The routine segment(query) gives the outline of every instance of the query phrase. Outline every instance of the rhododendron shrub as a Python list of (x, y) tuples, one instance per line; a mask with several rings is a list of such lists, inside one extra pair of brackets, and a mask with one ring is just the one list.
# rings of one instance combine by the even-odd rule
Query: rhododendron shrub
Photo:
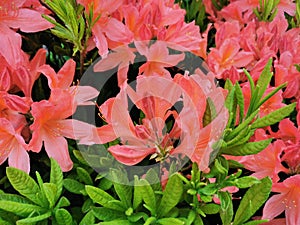
[(219, 1), (129, 0), (106, 1), (88, 0), (0, 0), (0, 224), (192, 224), (280, 224), (299, 225), (300, 159), (299, 143), (300, 105), (299, 85), (300, 65), (299, 51), (300, 2), (291, 0), (239, 0)]

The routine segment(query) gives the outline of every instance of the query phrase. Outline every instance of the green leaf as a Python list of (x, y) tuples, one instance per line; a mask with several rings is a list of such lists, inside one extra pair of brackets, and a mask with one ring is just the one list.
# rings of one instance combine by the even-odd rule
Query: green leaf
[(92, 210), (93, 213), (96, 218), (100, 220), (107, 221), (121, 219), (126, 219), (126, 218), (125, 214), (121, 213), (120, 212), (120, 211), (107, 208), (103, 207), (93, 207)]
[(287, 84), (288, 83), (285, 83), (281, 84), (281, 85), (277, 87), (269, 93), (259, 102), (258, 107), (259, 107), (263, 104), (273, 96), (280, 90), (286, 86)]
[(206, 107), (203, 117), (203, 125), (204, 127), (211, 123), (212, 120), (215, 119), (215, 118), (217, 114), (215, 106), (213, 102), (209, 97), (206, 102)]
[(32, 201), (29, 200), (22, 196), (15, 194), (9, 194), (3, 193), (5, 194), (0, 194), (0, 200), (10, 201), (15, 202), (21, 203), (32, 204)]
[(51, 211), (50, 211), (46, 213), (38, 216), (32, 217), (27, 218), (19, 220), (15, 223), (18, 225), (25, 225), (35, 223), (40, 221), (45, 220), (51, 216)]
[(43, 186), (45, 193), (47, 199), (49, 203), (49, 208), (51, 208), (55, 205), (56, 201), (57, 191), (57, 186), (55, 184), (51, 183), (44, 183)]
[(103, 190), (109, 190), (113, 185), (112, 181), (111, 180), (106, 178), (107, 177), (105, 177), (101, 179), (99, 185), (97, 186)]
[(260, 110), (257, 110), (255, 111), (244, 121), (235, 128), (234, 129), (234, 130), (227, 135), (226, 135), (224, 139), (227, 141), (232, 139), (238, 135), (242, 130), (246, 129), (253, 120), (257, 115), (259, 111)]
[(267, 220), (256, 220), (254, 221), (250, 221), (246, 223), (242, 224), (245, 225), (259, 225), (269, 221)]
[(134, 187), (133, 196), (133, 209), (137, 209), (138, 206), (142, 203), (143, 199), (142, 191), (140, 190), (144, 187), (142, 187), (139, 185), (139, 181), (137, 176), (134, 176), (134, 185), (133, 189)]
[(237, 103), (239, 107), (239, 123), (241, 123), (244, 116), (244, 107), (245, 109), (244, 102), (244, 96), (241, 88), (239, 84), (237, 82), (235, 85), (235, 94), (237, 101)]
[(208, 184), (205, 186), (199, 189), (198, 188), (198, 192), (201, 196), (201, 198), (205, 197), (201, 195), (204, 195), (209, 196), (213, 195), (217, 192), (219, 188), (216, 183), (211, 183), (209, 184)]
[(78, 176), (80, 181), (82, 181), (84, 184), (89, 185), (93, 185), (93, 181), (90, 175), (85, 169), (81, 167), (77, 167), (76, 170)]
[(257, 178), (250, 176), (245, 176), (247, 177), (242, 177), (235, 180), (234, 183), (236, 187), (241, 188), (247, 188), (252, 186), (252, 185), (260, 183), (260, 179), (259, 181)]
[(177, 174), (173, 174), (169, 179), (165, 188), (164, 193), (163, 191), (163, 196), (159, 205), (158, 210), (158, 217), (163, 217), (179, 203), (182, 195), (183, 193), (183, 184), (181, 180)]
[(59, 200), (56, 206), (56, 208), (66, 207), (70, 206), (70, 202), (69, 201), (66, 197), (62, 196)]
[(154, 191), (162, 191), (161, 182), (160, 184), (160, 179), (156, 171), (152, 168), (151, 168), (147, 171), (145, 179), (149, 182), (151, 186)]
[(208, 203), (210, 204), (206, 204), (200, 207), (201, 211), (205, 212), (204, 213), (209, 215), (210, 214), (217, 214), (220, 210), (220, 205), (212, 203)]
[(194, 223), (193, 222), (195, 221), (197, 215), (195, 211), (193, 210), (189, 210), (189, 212), (187, 216), (186, 223), (186, 225), (190, 225)]
[(57, 209), (55, 212), (55, 218), (58, 224), (59, 225), (73, 225), (73, 220), (71, 214), (65, 209)]
[(7, 221), (3, 220), (0, 218), (0, 224), (3, 225), (13, 225), (13, 224)]
[(131, 222), (137, 222), (141, 219), (143, 218), (145, 222), (149, 217), (145, 212), (137, 212), (139, 213), (135, 213), (127, 217), (127, 219)]
[(227, 192), (218, 192), (218, 196), (220, 200), (220, 215), (222, 222), (223, 225), (230, 225), (233, 217), (233, 206), (231, 197), (229, 193)]
[(122, 225), (120, 224), (125, 225), (133, 225), (130, 221), (126, 220), (112, 220), (114, 221), (105, 222), (101, 222), (101, 225)]
[[(260, 76), (257, 82), (256, 88), (258, 89), (258, 93), (257, 98), (259, 102), (265, 92), (270, 82), (273, 75), (272, 71), (271, 73), (272, 59), (269, 59)], [(257, 101), (256, 105), (258, 103)]]
[(157, 222), (158, 224), (165, 225), (171, 225), (169, 224), (176, 225), (182, 225), (186, 224), (181, 220), (176, 218), (161, 218), (163, 219), (159, 219)]
[(276, 123), (282, 120), (293, 112), (294, 108), (295, 110), (296, 103), (293, 103), (288, 105), (274, 111), (263, 117), (258, 119), (252, 124), (251, 123), (251, 128), (255, 129), (264, 127), (275, 124)]
[(19, 193), (38, 205), (43, 206), (42, 195), (41, 191), (39, 187), (35, 181), (25, 172), (16, 168), (8, 167), (6, 169), (7, 176), (14, 189), (18, 191)]
[(267, 178), (262, 179), (260, 184), (255, 184), (251, 187), (248, 190), (243, 197), (237, 210), (233, 223), (233, 225), (239, 225), (247, 221), (264, 203), (268, 198), (271, 191), (272, 183), (271, 179), (269, 177), (265, 177)]
[(58, 163), (52, 158), (50, 158), (51, 165), (50, 178), (50, 183), (55, 184), (57, 189), (56, 197), (55, 198), (55, 202), (59, 198), (62, 192), (63, 182), (63, 174), (61, 169)]
[(264, 140), (255, 142), (251, 142), (241, 145), (239, 145), (222, 149), (222, 154), (238, 156), (242, 156), (247, 155), (256, 154), (263, 150), (271, 143), (272, 139), (268, 139)]
[(0, 209), (2, 209), (6, 211), (14, 213), (17, 215), (24, 217), (26, 217), (33, 213), (37, 213), (41, 214), (45, 213), (45, 209), (39, 206), (31, 204), (15, 202), (12, 201), (0, 200)]
[(204, 224), (200, 216), (198, 215), (197, 215), (194, 221), (193, 225), (204, 225)]
[(38, 184), (42, 194), (41, 197), (40, 197), (43, 204), (42, 207), (49, 208), (49, 203), (47, 199), (43, 184), (43, 180), (42, 180), (41, 176), (38, 171), (36, 171), (36, 175), (37, 181)]
[(76, 158), (80, 163), (84, 165), (89, 166), (89, 162), (88, 164), (87, 162), (80, 151), (78, 150), (73, 150), (73, 153)]
[(225, 100), (225, 105), (229, 112), (229, 116), (228, 121), (226, 128), (228, 128), (232, 126), (232, 124), (235, 119), (236, 111), (236, 106), (235, 108), (236, 103), (235, 96), (235, 88), (232, 88), (230, 92), (228, 94)]
[(76, 194), (85, 194), (85, 188), (84, 184), (81, 183), (76, 180), (68, 178), (67, 178), (63, 180), (63, 186), (70, 192)]
[[(124, 173), (117, 170), (113, 170), (111, 171), (114, 181), (114, 188), (118, 196), (123, 204), (125, 208), (130, 208), (132, 205), (132, 194), (133, 190), (132, 186), (126, 185), (124, 185), (129, 183), (128, 178), (124, 176)], [(121, 183), (118, 183), (119, 182)]]
[[(251, 139), (249, 138), (253, 135), (253, 131), (252, 133), (250, 126), (247, 127), (240, 132), (233, 138), (232, 139), (227, 141), (226, 146), (227, 147), (229, 147), (237, 145), (237, 143), (243, 142), (243, 143), (240, 144), (243, 144), (248, 141), (247, 139)], [(243, 141), (245, 137), (247, 137), (246, 140), (245, 142), (244, 142)]]
[(143, 199), (148, 210), (150, 210), (151, 214), (152, 215), (156, 215), (156, 200), (154, 192), (151, 186), (148, 182), (148, 181), (144, 179), (140, 179), (139, 182), (140, 189)]
[(115, 200), (111, 195), (104, 191), (98, 188), (91, 186), (88, 185), (84, 188), (86, 188), (86, 191), (89, 196), (94, 202), (99, 204), (105, 207), (123, 212), (127, 209), (121, 206), (123, 205), (118, 203), (120, 203), (120, 201)]
[(89, 211), (83, 218), (79, 224), (80, 225), (90, 225), (95, 223), (95, 217), (92, 211)]
[(89, 198), (85, 200), (83, 204), (81, 209), (83, 213), (87, 213), (89, 210), (90, 212), (90, 210), (93, 205), (93, 201)]

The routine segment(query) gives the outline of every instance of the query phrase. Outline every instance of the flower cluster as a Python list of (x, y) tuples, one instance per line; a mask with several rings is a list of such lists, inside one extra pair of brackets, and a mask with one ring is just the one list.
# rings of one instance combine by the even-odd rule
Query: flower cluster
[[(209, 173), (216, 156), (239, 162), (259, 180), (267, 176), (272, 179), (274, 193), (264, 206), (262, 218), (272, 220), (285, 211), (286, 220), (274, 220), (290, 225), (300, 224), (300, 203), (298, 195), (300, 191), (300, 80), (300, 4), (291, 0), (269, 1), (247, 0), (213, 1), (204, 0), (200, 3), (205, 10), (209, 23), (201, 30), (194, 20), (187, 23), (186, 11), (180, 7), (182, 0), (178, 4), (171, 0), (78, 0), (60, 7), (55, 6), (55, 1), (24, 0), (0, 1), (0, 165), (7, 160), (10, 166), (30, 172), (29, 151), (39, 153), (42, 149), (58, 162), (63, 171), (71, 171), (73, 164), (68, 149), (67, 138), (77, 140), (84, 145), (103, 144), (115, 159), (125, 165), (137, 165), (147, 158), (159, 162), (169, 158), (186, 156), (205, 174)], [(41, 32), (51, 28), (53, 34), (74, 44), (72, 57), (80, 52), (80, 70), (84, 68), (85, 58), (91, 52), (99, 55), (100, 59), (93, 67), (94, 72), (102, 72), (116, 69), (118, 93), (98, 106), (103, 125), (99, 127), (71, 118), (80, 105), (96, 105), (92, 101), (100, 92), (91, 86), (80, 86), (74, 77), (76, 72), (76, 61), (69, 57), (57, 71), (47, 63), (49, 53), (46, 46), (40, 46), (33, 57), (24, 51), (22, 34)], [(258, 153), (233, 156), (222, 152), (222, 138), (230, 137), (231, 124), (241, 130), (240, 124), (244, 119), (248, 120), (250, 140), (256, 143), (273, 137), (272, 143)], [(251, 130), (251, 122), (256, 119), (275, 120), (272, 113), (292, 103), (298, 103), (291, 117), (282, 120), (278, 125), (261, 127)], [(271, 57), (274, 63), (269, 67), (274, 76), (271, 82), (267, 81), (266, 91), (258, 97), (266, 100), (253, 99), (259, 95), (261, 77)], [(241, 98), (230, 104), (230, 88), (216, 86), (216, 80), (229, 86), (237, 86)], [(205, 63), (195, 65), (199, 69), (182, 67), (190, 58), (202, 58)], [(32, 94), (39, 91), (41, 79), (46, 80), (48, 91), (46, 95), (42, 90), (38, 99)], [(139, 110), (139, 119), (133, 119), (130, 110), (132, 104)], [(258, 100), (259, 113), (251, 118), (253, 103)], [(202, 193), (196, 193), (197, 201), (203, 201), (205, 194), (214, 192), (207, 191)], [(206, 182), (212, 185), (221, 179), (207, 176)], [(224, 106), (231, 105), (237, 108), (234, 114)], [(68, 12), (62, 7), (71, 7), (73, 11)], [(198, 67), (204, 68), (208, 71), (205, 75)], [(230, 184), (219, 189), (230, 190)], [(223, 179), (227, 181), (228, 170)], [(74, 23), (73, 18), (78, 19), (78, 24)], [(242, 104), (235, 102), (242, 99)], [(70, 17), (70, 21), (63, 20)]]
[[(30, 169), (30, 165), (28, 151), (41, 152), (43, 143), (48, 155), (56, 159), (64, 171), (69, 171), (72, 167), (72, 162), (69, 155), (67, 141), (65, 137), (87, 141), (92, 131), (91, 125), (72, 119), (68, 119), (75, 111), (77, 106), (81, 104), (86, 104), (88, 100), (98, 95), (98, 91), (90, 87), (71, 86), (73, 82), (76, 64), (74, 60), (69, 59), (57, 74), (52, 67), (46, 64), (46, 49), (40, 48), (32, 59), (21, 48), (22, 39), (20, 34), (15, 29), (19, 29), (23, 32), (38, 32), (52, 27), (53, 25), (42, 18), (41, 14), (49, 11), (37, 1), (8, 1), (2, 0), (0, 3), (0, 22), (1, 36), (0, 59), (1, 63), (0, 72), (0, 121), (1, 125), (0, 142), (1, 149), (0, 156), (0, 161), (1, 165), (7, 158), (9, 165), (23, 170), (29, 173)], [(35, 83), (42, 73), (47, 77), (49, 86), (51, 90), (50, 98), (39, 101), (32, 100), (32, 91)], [(82, 129), (73, 129), (77, 126)]]
[[(272, 21), (258, 21), (255, 10), (262, 10), (263, 5), (256, 1), (232, 1), (226, 6), (219, 10), (209, 1), (203, 1), (207, 11), (214, 23), (215, 35), (215, 46), (209, 49), (206, 60), (209, 67), (218, 79), (229, 79), (233, 82), (239, 82), (245, 97), (245, 106), (249, 105), (251, 92), (249, 82), (241, 69), (246, 68), (250, 73), (254, 81), (258, 79), (269, 58), (273, 58), (273, 64), (274, 82), (267, 88), (266, 95), (279, 86), (286, 83), (284, 91), (280, 91), (262, 105), (258, 114), (262, 117), (273, 111), (282, 107), (287, 102), (299, 102), (299, 82), (300, 72), (299, 68), (300, 62), (299, 54), (300, 38), (300, 31), (298, 27), (290, 26), (286, 17), (296, 15), (296, 5), (294, 1), (279, 1), (276, 14)], [(296, 120), (284, 119), (280, 124), (276, 132), (270, 127), (257, 130), (252, 139), (257, 141), (272, 137), (274, 141), (263, 151), (255, 155), (232, 158), (244, 164), (245, 168), (254, 172), (253, 176), (260, 178), (267, 176), (271, 177), (273, 182), (273, 192), (280, 193), (273, 196), (267, 203), (264, 209), (263, 218), (273, 219), (285, 210), (287, 219), (285, 224), (299, 224), (299, 199), (296, 193), (300, 189), (299, 176), (299, 130), (294, 123), (300, 124), (298, 112)], [(280, 177), (288, 177), (286, 180)]]

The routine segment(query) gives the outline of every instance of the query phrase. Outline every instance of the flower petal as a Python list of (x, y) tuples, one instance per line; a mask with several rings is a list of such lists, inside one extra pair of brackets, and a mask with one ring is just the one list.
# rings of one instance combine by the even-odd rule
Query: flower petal
[(126, 165), (131, 166), (136, 164), (143, 160), (145, 157), (156, 152), (155, 148), (143, 148), (135, 146), (117, 145), (114, 146), (112, 146), (108, 149), (116, 159), (117, 160), (122, 163)]
[(263, 210), (263, 215), (262, 219), (270, 219), (270, 220), (274, 218), (280, 214), (285, 210), (285, 204), (281, 202), (283, 201), (285, 196), (281, 195), (282, 194), (278, 194), (273, 196), (266, 202), (266, 203)]
[(73, 166), (73, 163), (70, 157), (68, 150), (68, 146), (67, 142), (65, 138), (60, 136), (47, 135), (46, 137), (45, 135), (44, 143), (45, 149), (49, 157), (51, 157), (55, 159), (59, 164), (63, 172), (64, 171), (65, 172), (71, 170)]

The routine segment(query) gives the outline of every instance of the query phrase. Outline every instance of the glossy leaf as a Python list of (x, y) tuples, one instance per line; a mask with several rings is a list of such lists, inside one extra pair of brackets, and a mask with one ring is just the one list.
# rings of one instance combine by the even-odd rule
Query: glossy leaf
[(120, 201), (115, 200), (111, 195), (104, 191), (98, 188), (91, 186), (87, 185), (85, 188), (87, 193), (89, 196), (94, 202), (99, 204), (105, 207), (123, 212), (126, 210), (120, 203)]
[(139, 180), (137, 176), (135, 176), (134, 179), (134, 183), (133, 200), (133, 209), (135, 209), (141, 204), (143, 200), (143, 196), (141, 190), (143, 187), (139, 185)]
[(51, 183), (44, 183), (43, 186), (45, 193), (47, 199), (49, 203), (49, 208), (51, 208), (55, 205), (56, 201), (57, 191), (57, 186), (55, 184)]
[(220, 192), (219, 191), (218, 196), (220, 200), (220, 215), (222, 222), (223, 225), (230, 225), (233, 217), (233, 206), (231, 197), (229, 193), (227, 192)]
[[(264, 94), (270, 82), (273, 75), (272, 71), (271, 73), (272, 59), (269, 59), (262, 72), (260, 75), (256, 85), (256, 87), (258, 90), (258, 94), (257, 98), (260, 102), (260, 100)], [(255, 103), (258, 104), (258, 103), (259, 102)]]
[(262, 178), (261, 183), (257, 184), (255, 184), (251, 187), (249, 189), (245, 194), (242, 199), (236, 213), (233, 223), (233, 225), (239, 225), (247, 221), (264, 203), (268, 198), (271, 191), (272, 183), (271, 178), (267, 177), (263, 179)]
[(93, 213), (96, 218), (100, 220), (107, 221), (119, 219), (124, 219), (126, 218), (125, 214), (121, 213), (120, 212), (120, 211), (107, 208), (103, 207), (93, 207), (92, 210)]
[(63, 182), (63, 174), (61, 169), (58, 163), (52, 158), (50, 158), (51, 165), (50, 178), (50, 183), (55, 184), (57, 189), (56, 198), (55, 196), (55, 200), (56, 202), (62, 192)]
[(95, 224), (95, 217), (92, 211), (89, 211), (83, 218), (79, 224), (80, 225), (88, 225)]
[(159, 219), (157, 222), (158, 224), (165, 225), (171, 225), (169, 224), (176, 225), (182, 225), (186, 224), (181, 220), (176, 218), (161, 218), (163, 219)]
[(42, 214), (45, 212), (45, 209), (39, 206), (31, 204), (24, 203), (20, 203), (11, 201), (0, 200), (0, 209), (2, 209), (6, 211), (11, 212), (17, 215), (24, 217), (26, 217), (35, 212)]
[(242, 188), (247, 188), (252, 186), (252, 185), (260, 183), (260, 179), (259, 181), (257, 178), (250, 176), (245, 176), (247, 177), (242, 177), (235, 180), (234, 183), (237, 186), (235, 187)]
[(232, 147), (230, 147), (222, 149), (222, 153), (227, 155), (240, 156), (255, 154), (256, 154), (263, 150), (271, 143), (272, 139), (268, 139), (264, 140), (255, 142), (250, 142), (245, 144)]
[(124, 175), (123, 173), (117, 170), (113, 170), (111, 171), (114, 181), (114, 188), (118, 196), (126, 209), (132, 206), (132, 194), (133, 190), (132, 186), (127, 185), (125, 185), (129, 183), (128, 179)]
[(59, 225), (73, 225), (73, 220), (71, 214), (65, 209), (57, 209), (55, 212), (55, 217), (56, 221), (58, 224)]
[(154, 191), (161, 191), (162, 189), (159, 177), (156, 171), (152, 168), (148, 170), (146, 174), (145, 179), (149, 182), (151, 186)]
[(151, 215), (156, 215), (156, 200), (154, 192), (151, 186), (147, 180), (143, 179), (142, 178), (139, 182), (140, 188), (141, 193), (146, 206), (147, 206), (151, 213)]
[(89, 185), (93, 185), (93, 181), (90, 175), (85, 169), (81, 167), (77, 167), (76, 170), (79, 180), (83, 182), (84, 184)]
[(70, 192), (76, 194), (84, 194), (85, 192), (85, 188), (84, 184), (81, 183), (76, 180), (68, 178), (67, 178), (63, 180), (63, 186)]
[(15, 223), (18, 225), (26, 225), (30, 224), (30, 225), (37, 222), (44, 220), (45, 220), (51, 216), (51, 211), (50, 211), (46, 213), (38, 216), (32, 217), (27, 218), (19, 220)]
[(264, 223), (269, 221), (267, 220), (253, 220), (255, 221), (250, 221), (243, 224), (244, 225), (259, 225)]
[(7, 176), (14, 189), (18, 191), (19, 193), (38, 205), (43, 206), (43, 203), (41, 198), (42, 194), (40, 189), (36, 182), (25, 172), (16, 168), (8, 167), (6, 169)]
[(200, 207), (200, 208), (204, 213), (209, 215), (210, 214), (217, 214), (220, 210), (220, 205), (212, 203), (208, 203), (210, 204), (206, 204)]
[(294, 108), (295, 110), (296, 103), (293, 103), (288, 105), (274, 111), (263, 117), (258, 119), (250, 126), (254, 129), (265, 127), (276, 123), (282, 120), (293, 112)]
[(120, 224), (125, 225), (133, 225), (130, 221), (126, 220), (112, 220), (114, 221), (105, 222), (101, 222), (101, 225), (122, 225)]
[(163, 196), (160, 203), (158, 207), (158, 212), (157, 210), (158, 217), (163, 217), (178, 204), (180, 200), (183, 193), (183, 184), (181, 180), (177, 174), (173, 174), (169, 179), (165, 188), (164, 193), (163, 191)]

